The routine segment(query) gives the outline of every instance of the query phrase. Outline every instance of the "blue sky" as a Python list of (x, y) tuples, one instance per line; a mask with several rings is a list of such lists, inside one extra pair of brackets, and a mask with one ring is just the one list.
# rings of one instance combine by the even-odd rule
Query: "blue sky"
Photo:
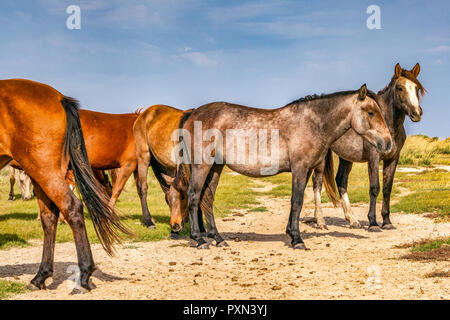
[[(62, 0), (1, 0), (0, 5), (0, 37), (2, 44), (0, 52), (0, 78), (26, 78), (50, 84), (63, 93), (78, 98), (85, 108), (112, 113), (130, 112), (141, 106), (146, 107), (155, 104), (166, 104), (185, 109), (218, 100), (266, 108), (278, 107), (307, 94), (356, 89), (365, 82), (373, 92), (382, 89), (391, 79), (396, 62), (409, 69), (418, 61), (422, 67), (419, 79), (428, 91), (422, 102), (424, 116), (420, 123), (405, 122), (408, 134), (423, 133), (432, 136), (449, 137), (450, 111), (450, 1), (420, 1), (244, 1), (154, 0), (144, 1), (94, 0), (90, 1)], [(79, 5), (81, 9), (81, 30), (68, 30), (66, 26), (68, 5)], [(366, 8), (373, 3), (381, 8), (381, 30), (368, 30)]]

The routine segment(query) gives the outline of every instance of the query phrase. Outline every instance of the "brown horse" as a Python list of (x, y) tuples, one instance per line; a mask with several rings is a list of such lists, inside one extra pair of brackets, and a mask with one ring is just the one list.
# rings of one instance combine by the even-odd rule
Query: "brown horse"
[[(139, 117), (139, 112), (123, 114), (112, 114), (97, 112), (86, 110), (80, 110), (80, 118), (88, 156), (90, 162), (96, 176), (106, 189), (111, 188), (108, 177), (101, 171), (112, 169), (120, 169), (114, 176), (110, 202), (111, 206), (115, 206), (116, 201), (129, 178), (133, 172), (137, 180), (137, 163), (136, 152), (133, 133), (133, 127), (135, 120)], [(138, 193), (140, 193), (139, 186), (137, 183)]]
[[(383, 229), (395, 229), (390, 220), (390, 197), (395, 173), (401, 150), (404, 144), (406, 137), (404, 126), (405, 117), (407, 114), (414, 123), (420, 121), (422, 114), (422, 110), (420, 106), (420, 95), (424, 95), (425, 90), (417, 78), (421, 66), (417, 63), (410, 71), (402, 69), (398, 63), (395, 67), (394, 74), (389, 84), (376, 95), (376, 99), (379, 105), (393, 140), (392, 149), (386, 153), (379, 154), (372, 145), (365, 142), (352, 128), (331, 145), (331, 149), (339, 156), (339, 167), (336, 180), (341, 198), (341, 202), (345, 217), (352, 227), (360, 227), (359, 223), (353, 216), (347, 192), (348, 177), (351, 171), (353, 162), (368, 162), (368, 167), (370, 183), (370, 207), (368, 215), (369, 221), (368, 231), (375, 232), (381, 231), (376, 221), (376, 200), (380, 191), (379, 174), (379, 162), (383, 159), (383, 202), (382, 207)], [(307, 221), (316, 221), (319, 227), (326, 228), (320, 205), (321, 201), (320, 196), (321, 192), (323, 164), (314, 169), (313, 182), (316, 209), (315, 210), (314, 219), (303, 219)]]
[(147, 204), (147, 175), (149, 166), (151, 166), (158, 181), (165, 194), (165, 198), (171, 210), (171, 217), (170, 222), (173, 232), (177, 232), (182, 229), (183, 221), (187, 214), (186, 204), (188, 199), (176, 189), (170, 187), (173, 180), (176, 174), (177, 164), (172, 156), (173, 148), (176, 144), (171, 138), (174, 131), (177, 131), (180, 122), (185, 112), (166, 105), (155, 105), (148, 108), (139, 116), (134, 125), (133, 131), (135, 140), (139, 177), (139, 183), (141, 190), (140, 197), (143, 214), (144, 223), (148, 226), (154, 225), (153, 219), (150, 214)]
[(95, 178), (88, 160), (78, 112), (79, 108), (76, 100), (65, 96), (49, 86), (28, 80), (14, 79), (12, 80), (0, 80), (0, 169), (14, 160), (31, 176), (42, 216), (41, 220), (44, 231), (44, 244), (42, 260), (38, 273), (31, 281), (32, 288), (44, 288), (46, 279), (52, 275), (53, 269), (55, 238), (59, 211), (64, 215), (73, 232), (78, 257), (80, 272), (80, 284), (83, 289), (89, 290), (89, 279), (95, 267), (85, 227), (82, 202), (76, 197), (65, 180), (66, 173), (69, 166), (73, 171), (84, 203), (88, 210), (100, 241), (107, 252), (112, 255), (113, 249), (112, 244), (120, 239), (118, 231), (130, 233), (121, 223), (119, 217), (109, 203), (109, 198)]
[[(191, 228), (190, 236), (197, 244), (197, 248), (208, 248), (208, 244), (201, 236), (198, 221), (198, 207), (203, 198), (202, 191), (208, 189), (214, 194), (224, 165), (237, 172), (247, 176), (258, 177), (277, 174), (281, 172), (292, 172), (292, 187), (291, 210), (286, 232), (292, 238), (291, 245), (297, 249), (305, 249), (299, 230), (299, 216), (302, 206), (305, 187), (313, 169), (325, 159), (331, 160), (329, 146), (351, 128), (352, 128), (367, 141), (375, 146), (379, 152), (387, 152), (391, 147), (391, 137), (373, 94), (363, 85), (359, 90), (342, 92), (326, 95), (309, 97), (297, 100), (279, 109), (258, 109), (222, 102), (211, 103), (194, 110), (181, 126), (184, 146), (182, 162), (173, 185), (183, 191), (187, 190), (189, 217)], [(217, 244), (224, 242), (215, 228)], [(266, 146), (270, 145), (270, 156)], [(269, 139), (268, 128), (271, 132)]]

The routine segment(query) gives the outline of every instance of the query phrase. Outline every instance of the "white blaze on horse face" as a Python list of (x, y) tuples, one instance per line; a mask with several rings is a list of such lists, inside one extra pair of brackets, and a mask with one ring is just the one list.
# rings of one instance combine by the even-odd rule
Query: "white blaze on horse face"
[(416, 87), (418, 86), (412, 81), (407, 79), (405, 85), (408, 95), (409, 99), (409, 103), (410, 102), (412, 106), (417, 107), (419, 106), (419, 102)]

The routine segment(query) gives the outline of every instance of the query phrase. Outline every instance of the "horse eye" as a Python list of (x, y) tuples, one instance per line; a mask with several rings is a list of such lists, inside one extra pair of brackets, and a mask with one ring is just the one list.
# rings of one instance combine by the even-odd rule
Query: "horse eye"
[(370, 111), (369, 110), (368, 115), (372, 117), (373, 115), (374, 117), (374, 112)]
[(398, 92), (399, 91), (403, 91), (403, 88), (401, 87), (397, 87)]

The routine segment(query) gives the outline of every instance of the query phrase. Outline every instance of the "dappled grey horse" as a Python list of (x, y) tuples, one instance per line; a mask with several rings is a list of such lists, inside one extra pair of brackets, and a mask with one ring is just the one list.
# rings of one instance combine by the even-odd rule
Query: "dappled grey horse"
[[(318, 96), (310, 96), (295, 101), (281, 108), (268, 110), (253, 108), (222, 102), (210, 103), (192, 111), (188, 118), (182, 124), (184, 141), (189, 164), (181, 164), (173, 185), (183, 191), (187, 191), (191, 236), (199, 248), (208, 248), (207, 242), (202, 238), (199, 227), (198, 208), (200, 201), (207, 201), (210, 206), (213, 201), (202, 196), (202, 191), (209, 188), (213, 197), (224, 165), (237, 172), (247, 176), (258, 177), (277, 174), (283, 172), (292, 172), (292, 192), (290, 216), (285, 232), (291, 237), (292, 248), (301, 249), (306, 248), (301, 238), (299, 228), (299, 215), (302, 208), (305, 187), (313, 169), (327, 157), (331, 144), (352, 128), (380, 152), (390, 151), (391, 145), (391, 137), (373, 94), (363, 85), (359, 90), (340, 92)], [(234, 143), (232, 150), (228, 150), (231, 138), (227, 132), (234, 129), (246, 131), (251, 130), (258, 132), (270, 130), (272, 135), (259, 138), (271, 146), (278, 146), (270, 150), (270, 156), (277, 164), (267, 171), (267, 164), (254, 154), (255, 150), (251, 151), (247, 148), (241, 153), (234, 154)], [(212, 214), (207, 223), (208, 235), (216, 240), (217, 246), (226, 244), (218, 233)], [(200, 161), (196, 159), (198, 143), (205, 152), (202, 157), (213, 155), (214, 161)], [(206, 135), (198, 137), (195, 129), (200, 126)], [(252, 158), (256, 161), (237, 162), (235, 156), (245, 159)], [(186, 141), (186, 133), (194, 142)]]
[[(380, 191), (379, 174), (379, 162), (383, 159), (383, 201), (382, 205), (383, 229), (395, 229), (390, 219), (390, 197), (395, 173), (401, 150), (404, 144), (406, 137), (404, 126), (405, 117), (407, 114), (414, 123), (420, 121), (422, 114), (420, 103), (420, 95), (424, 95), (425, 90), (417, 78), (421, 66), (417, 63), (411, 71), (402, 69), (398, 63), (395, 67), (394, 74), (389, 84), (376, 95), (376, 99), (382, 111), (383, 116), (390, 132), (393, 141), (391, 151), (380, 154), (373, 145), (364, 140), (355, 130), (351, 129), (331, 145), (331, 149), (339, 156), (339, 167), (336, 179), (343, 209), (346, 220), (350, 222), (350, 227), (360, 227), (359, 223), (352, 214), (349, 199), (347, 192), (348, 177), (352, 168), (353, 162), (368, 162), (368, 168), (370, 183), (370, 207), (368, 215), (369, 223), (368, 231), (375, 232), (381, 231), (376, 221), (376, 200)], [(304, 221), (316, 221), (320, 228), (325, 229), (326, 227), (321, 208), (321, 190), (324, 162), (314, 170), (313, 179), (313, 185), (315, 197), (315, 210), (314, 219), (305, 218)]]

